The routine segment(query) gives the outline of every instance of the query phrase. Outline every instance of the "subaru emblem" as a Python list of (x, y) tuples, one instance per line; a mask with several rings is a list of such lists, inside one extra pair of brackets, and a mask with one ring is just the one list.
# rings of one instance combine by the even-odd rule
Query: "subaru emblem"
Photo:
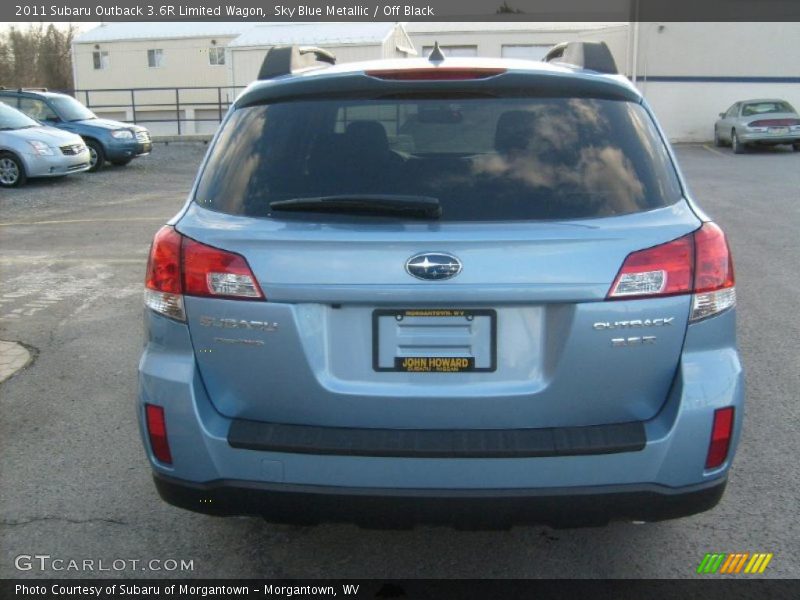
[(426, 280), (443, 280), (452, 278), (459, 274), (462, 269), (462, 264), (459, 259), (450, 254), (430, 252), (431, 253), (423, 253), (412, 256), (406, 263), (406, 271), (415, 278)]

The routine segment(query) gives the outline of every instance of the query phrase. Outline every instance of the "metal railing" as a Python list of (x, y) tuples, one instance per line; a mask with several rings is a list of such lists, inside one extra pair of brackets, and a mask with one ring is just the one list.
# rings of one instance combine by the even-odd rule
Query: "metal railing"
[[(195, 86), (191, 87), (102, 88), (68, 90), (62, 91), (81, 101), (91, 110), (96, 111), (112, 110), (130, 112), (131, 119), (124, 119), (135, 124), (154, 123), (176, 123), (178, 136), (183, 134), (185, 123), (211, 122), (220, 123), (237, 94), (244, 86)], [(199, 110), (214, 111), (214, 117), (188, 118), (182, 113), (188, 110)], [(154, 118), (147, 116), (147, 112), (156, 110), (174, 113), (175, 118)], [(108, 101), (108, 95), (122, 95), (126, 100), (118, 103)], [(146, 95), (158, 95), (157, 101), (147, 101)], [(101, 98), (98, 103), (92, 101), (102, 94), (106, 96), (105, 100)], [(193, 99), (186, 98), (190, 94)]]

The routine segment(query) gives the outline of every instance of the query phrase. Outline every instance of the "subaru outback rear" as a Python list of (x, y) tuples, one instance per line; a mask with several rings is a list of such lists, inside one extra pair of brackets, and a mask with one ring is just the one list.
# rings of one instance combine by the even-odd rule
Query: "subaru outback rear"
[(442, 521), (466, 526), (541, 523), (561, 526), (680, 517), (712, 508), (722, 496), (743, 416), (743, 376), (736, 345), (733, 268), (725, 235), (692, 203), (663, 134), (636, 88), (609, 72), (605, 46), (581, 44), (554, 54), (552, 62), (422, 59), (295, 69), (331, 57), (317, 49), (277, 48), (266, 58), (261, 77), (236, 100), (209, 150), (187, 205), (154, 237), (146, 277), (146, 344), (140, 364), (139, 418), (158, 491), (166, 501), (187, 509), (217, 515), (260, 515), (278, 522), (350, 521), (380, 527)]

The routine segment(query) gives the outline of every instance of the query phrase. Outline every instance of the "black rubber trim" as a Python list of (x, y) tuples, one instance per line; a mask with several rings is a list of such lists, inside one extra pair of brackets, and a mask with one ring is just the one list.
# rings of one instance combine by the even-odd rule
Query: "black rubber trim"
[(434, 94), (441, 98), (464, 96), (466, 94), (487, 94), (497, 97), (515, 97), (590, 98), (641, 102), (641, 96), (636, 90), (611, 78), (591, 76), (568, 76), (558, 73), (512, 70), (490, 78), (452, 81), (397, 81), (368, 76), (363, 71), (341, 72), (322, 70), (317, 74), (304, 77), (285, 77), (258, 83), (242, 93), (235, 103), (235, 109), (267, 103), (327, 99), (375, 99), (403, 95)]
[(263, 517), (274, 523), (315, 524), (325, 522), (347, 522), (375, 528), (404, 528), (420, 523), (448, 524), (466, 528), (504, 528), (516, 524), (544, 524), (556, 527), (599, 526), (614, 520), (656, 521), (687, 516), (711, 509), (720, 501), (726, 486), (726, 477), (697, 485), (678, 488), (649, 484), (532, 489), (403, 489), (335, 487), (225, 480), (202, 483), (188, 482), (154, 472), (154, 481), (159, 494), (168, 503), (191, 511), (218, 516), (246, 515)]
[(579, 427), (492, 430), (488, 429), (434, 430), (345, 428), (279, 424), (237, 419), (232, 422), (228, 435), (229, 446), (241, 449), (304, 454), (418, 458), (520, 458), (607, 454), (640, 451), (646, 446), (645, 425), (641, 422)]

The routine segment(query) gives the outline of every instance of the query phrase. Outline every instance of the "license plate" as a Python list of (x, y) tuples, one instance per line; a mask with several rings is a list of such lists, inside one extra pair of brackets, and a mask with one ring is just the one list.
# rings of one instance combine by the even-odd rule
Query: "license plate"
[(788, 133), (788, 127), (776, 127), (774, 128), (770, 128), (770, 133), (774, 135), (784, 135)]
[(418, 373), (444, 373), (491, 372), (496, 370), (496, 311), (487, 309), (381, 309), (373, 311), (373, 369), (379, 371)]

